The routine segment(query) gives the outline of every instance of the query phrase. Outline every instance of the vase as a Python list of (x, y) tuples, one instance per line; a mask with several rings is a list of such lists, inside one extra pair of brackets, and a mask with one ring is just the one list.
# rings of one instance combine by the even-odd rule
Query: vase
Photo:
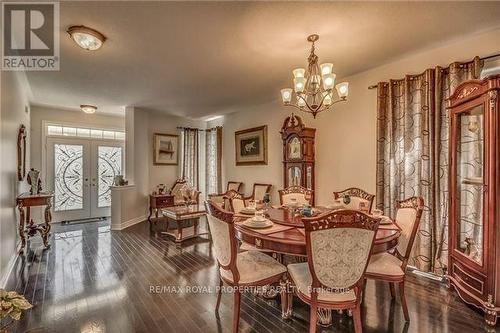
[(28, 173), (28, 182), (30, 185), (30, 194), (35, 195), (39, 194), (39, 189), (40, 173), (39, 171), (35, 169), (31, 169)]

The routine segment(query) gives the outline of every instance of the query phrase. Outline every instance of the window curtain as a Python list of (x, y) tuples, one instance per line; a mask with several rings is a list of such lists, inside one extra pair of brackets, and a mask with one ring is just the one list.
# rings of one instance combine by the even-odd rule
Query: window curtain
[(182, 178), (186, 180), (188, 184), (194, 188), (199, 189), (199, 158), (198, 154), (199, 148), (199, 138), (198, 129), (184, 128), (182, 130), (183, 151), (182, 166)]
[(205, 154), (206, 158), (206, 170), (205, 168), (206, 176), (206, 190), (205, 194), (222, 193), (221, 170), (222, 144), (222, 128), (220, 127), (210, 129), (206, 130), (206, 150)]
[(464, 63), (454, 63), (446, 68), (439, 67), (428, 69), (423, 74), (409, 75), (402, 79), (378, 83), (377, 90), (377, 181), (376, 187), (377, 207), (383, 210), (386, 215), (395, 216), (395, 201), (414, 196), (423, 196), (425, 205), (423, 215), (410, 258), (408, 263), (423, 271), (431, 272), (442, 275), (446, 272), (447, 259), (448, 191), (448, 137), (449, 121), (447, 109), (447, 100), (457, 86), (466, 80), (479, 78), (483, 62), (477, 56), (473, 61)]

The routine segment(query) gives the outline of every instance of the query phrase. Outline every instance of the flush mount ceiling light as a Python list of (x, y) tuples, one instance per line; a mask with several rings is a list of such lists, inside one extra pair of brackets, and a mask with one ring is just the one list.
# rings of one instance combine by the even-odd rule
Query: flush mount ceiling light
[(88, 114), (92, 114), (96, 112), (97, 108), (96, 106), (90, 105), (80, 105), (81, 110), (86, 113)]
[(77, 45), (86, 50), (94, 51), (99, 49), (102, 45), (106, 39), (106, 37), (98, 31), (91, 28), (82, 25), (78, 26), (73, 26), (69, 27), (67, 31), (71, 38)]
[[(335, 81), (336, 75), (333, 71), (333, 66), (330, 62), (319, 65), (319, 59), (315, 52), (315, 43), (319, 38), (318, 34), (308, 36), (307, 40), (312, 43), (311, 50), (308, 59), (308, 66), (307, 71), (303, 68), (297, 68), (292, 71), (294, 78), (294, 89), (286, 88), (281, 90), (282, 99), (284, 106), (292, 106), (304, 112), (311, 113), (315, 119), (318, 113), (331, 109), (332, 105), (347, 100), (348, 92), (348, 82), (343, 82), (335, 85)], [(339, 99), (334, 100), (334, 89), (335, 88)]]

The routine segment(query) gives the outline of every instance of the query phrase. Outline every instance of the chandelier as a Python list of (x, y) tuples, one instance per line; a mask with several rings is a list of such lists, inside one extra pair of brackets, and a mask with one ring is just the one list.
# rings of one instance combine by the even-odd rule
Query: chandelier
[[(318, 56), (314, 53), (315, 49), (315, 43), (319, 38), (318, 34), (309, 35), (307, 40), (312, 43), (310, 54), (308, 58), (308, 65), (307, 74), (304, 68), (297, 68), (292, 71), (294, 78), (294, 89), (286, 88), (281, 90), (282, 101), (285, 106), (292, 106), (304, 112), (311, 113), (315, 119), (318, 113), (331, 109), (332, 105), (347, 100), (348, 92), (348, 82), (342, 82), (336, 85), (335, 84), (336, 75), (333, 71), (333, 63), (324, 63), (318, 66)], [(336, 88), (338, 99), (334, 101), (334, 87)]]

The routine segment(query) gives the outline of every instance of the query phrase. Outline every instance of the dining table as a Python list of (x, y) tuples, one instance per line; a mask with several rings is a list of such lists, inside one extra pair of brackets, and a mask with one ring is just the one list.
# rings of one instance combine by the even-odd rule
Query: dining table
[[(271, 227), (259, 229), (249, 227), (243, 223), (254, 215), (249, 214), (237, 213), (234, 216), (236, 237), (241, 241), (253, 246), (258, 250), (274, 253), (280, 255), (289, 255), (301, 258), (303, 260), (307, 259), (305, 230), (301, 215), (297, 213), (297, 209), (291, 209), (288, 207), (271, 207), (265, 210), (264, 216), (269, 220), (273, 222)], [(377, 231), (376, 236), (372, 250), (372, 255), (389, 251), (397, 246), (401, 230), (393, 220), (388, 217), (381, 216), (381, 222)], [(331, 310), (318, 308), (318, 319), (321, 324), (326, 325), (330, 325), (332, 320), (331, 314)], [(326, 207), (314, 207), (313, 211), (316, 215), (336, 210), (337, 209), (343, 209), (343, 207), (330, 208)], [(291, 315), (291, 308), (283, 310), (282, 317), (288, 319)]]

